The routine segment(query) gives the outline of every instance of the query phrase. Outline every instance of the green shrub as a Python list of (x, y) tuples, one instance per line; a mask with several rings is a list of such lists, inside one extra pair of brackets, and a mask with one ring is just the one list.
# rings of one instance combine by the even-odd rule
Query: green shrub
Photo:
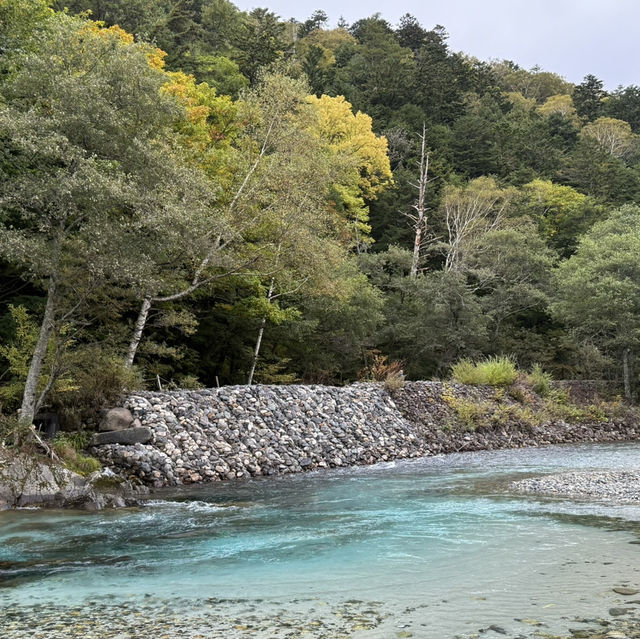
[[(11, 318), (12, 334), (5, 344), (0, 344), (0, 361), (3, 369), (2, 380), (0, 384), (0, 403), (5, 413), (16, 412), (20, 406), (31, 361), (39, 333), (39, 324), (26, 307), (9, 305), (9, 314)], [(37, 393), (39, 394), (46, 388), (50, 386), (54, 392), (58, 390), (67, 388), (72, 381), (64, 374), (58, 374), (51, 380), (47, 372), (56, 369), (61, 370), (67, 368), (61, 364), (63, 348), (59, 351), (52, 338), (48, 346), (42, 373), (38, 384)], [(62, 337), (69, 327), (64, 326), (57, 337)]]
[(609, 417), (606, 411), (605, 403), (598, 404), (600, 405), (591, 404), (587, 407), (587, 411), (590, 417), (595, 420), (601, 422), (609, 422)]
[(54, 448), (58, 446), (62, 448), (67, 447), (72, 449), (77, 452), (81, 452), (88, 446), (91, 437), (89, 433), (85, 431), (77, 431), (75, 432), (61, 432), (56, 435), (53, 441)]
[(25, 445), (29, 438), (31, 432), (29, 424), (19, 420), (15, 415), (5, 415), (0, 412), (0, 445), (19, 447)]
[(518, 374), (517, 368), (512, 360), (507, 357), (497, 357), (491, 358), (477, 365), (480, 369), (482, 377), (486, 380), (484, 383), (494, 386), (508, 386), (512, 384), (516, 381)]
[(461, 359), (459, 362), (452, 366), (452, 375), (454, 380), (462, 384), (473, 385), (484, 383), (484, 382), (479, 381), (479, 375), (477, 367), (470, 359)]
[(178, 378), (179, 388), (187, 390), (199, 390), (205, 388), (205, 387), (199, 380), (196, 375), (185, 375)]
[(585, 421), (590, 421), (590, 416), (587, 410), (575, 405), (567, 403), (557, 402), (553, 399), (546, 399), (545, 411), (551, 420), (562, 420), (571, 423), (579, 423)]
[(516, 384), (509, 388), (508, 396), (515, 401), (522, 404), (526, 403), (529, 399), (526, 391), (521, 384)]
[(518, 371), (513, 361), (508, 357), (491, 357), (481, 362), (474, 363), (467, 359), (463, 359), (452, 367), (452, 372), (454, 379), (460, 383), (472, 385), (508, 386), (514, 383), (518, 376)]
[(102, 466), (98, 459), (90, 456), (86, 456), (81, 454), (77, 454), (75, 462), (66, 465), (67, 467), (81, 475), (85, 476), (101, 469)]
[(81, 475), (85, 476), (90, 474), (95, 471), (100, 470), (102, 466), (98, 460), (90, 456), (86, 456), (80, 452), (88, 443), (88, 434), (81, 432), (79, 433), (62, 433), (57, 435), (53, 442), (53, 449), (56, 454), (68, 469)]
[(484, 406), (477, 404), (470, 400), (458, 399), (456, 403), (452, 405), (456, 412), (458, 418), (466, 430), (475, 430), (483, 421), (486, 410)]
[(515, 404), (497, 404), (494, 409), (490, 417), (492, 425), (504, 427), (514, 423), (525, 424), (531, 426), (538, 426), (543, 420), (543, 415), (538, 411), (534, 411), (528, 406), (522, 406)]
[[(281, 358), (275, 362), (270, 362), (259, 360), (255, 374), (255, 382), (261, 384), (268, 384), (285, 385), (298, 383), (299, 379), (295, 373), (286, 371), (291, 360), (290, 358)], [(180, 388), (190, 388), (187, 385), (187, 376), (180, 379)]]
[(66, 430), (79, 430), (85, 425), (94, 422), (101, 409), (113, 406), (118, 400), (124, 391), (143, 388), (144, 384), (137, 370), (126, 368), (120, 356), (98, 348), (89, 347), (73, 353), (73, 384), (64, 389), (58, 389), (51, 393), (50, 403), (51, 409), (59, 415), (61, 425)]
[(568, 390), (563, 388), (556, 388), (551, 390), (548, 397), (553, 403), (558, 404), (566, 405), (570, 403), (570, 396)]
[(38, 323), (34, 321), (25, 307), (9, 305), (9, 312), (13, 326), (13, 334), (11, 340), (4, 344), (0, 344), (0, 359), (5, 360), (8, 368), (3, 374), (3, 382), (0, 386), (0, 401), (6, 413), (15, 411), (19, 408), (30, 363), (38, 336)]
[(527, 378), (534, 392), (535, 392), (542, 397), (546, 397), (550, 396), (552, 389), (551, 387), (552, 377), (549, 373), (545, 372), (539, 364), (535, 364)]
[(449, 407), (455, 411), (455, 422), (448, 425), (451, 427), (458, 427), (462, 426), (465, 430), (475, 430), (477, 427), (485, 424), (488, 404), (484, 402), (476, 402), (472, 400), (455, 396), (452, 389), (446, 384), (444, 390), (441, 396), (443, 400)]

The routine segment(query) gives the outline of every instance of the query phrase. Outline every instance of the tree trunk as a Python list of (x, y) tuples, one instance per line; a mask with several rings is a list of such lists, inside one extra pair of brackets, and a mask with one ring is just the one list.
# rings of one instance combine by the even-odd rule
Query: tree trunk
[[(263, 336), (266, 325), (266, 316), (262, 316), (261, 323), (254, 351), (251, 367), (248, 378), (247, 385), (252, 385), (253, 380), (261, 346)], [(272, 277), (267, 297), (267, 300), (270, 304), (273, 297), (275, 278)]]
[(31, 424), (35, 416), (38, 386), (48, 347), (50, 338), (54, 327), (55, 321), (57, 286), (56, 274), (51, 274), (49, 281), (45, 311), (38, 338), (28, 372), (23, 395), (21, 410), (21, 419)]
[(261, 318), (261, 323), (254, 351), (251, 368), (249, 374), (248, 378), (247, 385), (252, 385), (255, 371), (259, 355), (262, 340), (266, 324), (266, 317)]
[(624, 393), (626, 399), (630, 401), (632, 399), (632, 395), (630, 375), (630, 371), (629, 360), (631, 352), (629, 348), (625, 348), (623, 351), (623, 371)]
[(421, 225), (422, 221), (420, 219), (420, 226), (416, 226), (415, 233), (414, 243), (413, 254), (412, 262), (410, 270), (410, 276), (415, 279), (417, 276), (420, 254), (421, 238), (422, 230)]
[(126, 367), (130, 369), (133, 364), (136, 354), (148, 316), (151, 305), (151, 298), (148, 297), (143, 300), (135, 326), (134, 332), (129, 346), (128, 353), (125, 363)]
[(414, 229), (415, 233), (412, 262), (410, 270), (410, 276), (415, 279), (417, 276), (420, 258), (420, 254), (423, 238), (422, 239), (423, 232), (426, 228), (426, 197), (427, 187), (430, 181), (428, 177), (429, 167), (429, 153), (426, 152), (426, 126), (423, 122), (423, 130), (421, 138), (421, 156), (419, 166), (419, 180), (417, 185), (418, 191), (418, 198), (416, 203), (413, 207), (416, 212), (415, 216), (410, 216), (414, 223)]

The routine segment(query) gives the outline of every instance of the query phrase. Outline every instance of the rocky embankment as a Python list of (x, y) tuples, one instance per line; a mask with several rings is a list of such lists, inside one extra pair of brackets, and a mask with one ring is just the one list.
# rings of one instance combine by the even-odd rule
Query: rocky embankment
[(553, 412), (545, 401), (525, 389), (512, 391), (512, 395), (497, 389), (436, 382), (410, 382), (390, 395), (381, 384), (357, 384), (346, 387), (302, 386), (238, 386), (196, 391), (148, 392), (127, 396), (118, 423), (96, 436), (91, 453), (122, 476), (154, 487), (299, 472), (314, 469), (369, 464), (383, 461), (454, 452), (575, 442), (619, 441), (636, 439), (640, 431), (636, 418), (631, 412), (617, 414), (602, 407), (579, 408), (570, 406)]
[(208, 390), (161, 393), (144, 393), (127, 397), (125, 405), (144, 428), (151, 432), (150, 442), (131, 445), (107, 443), (93, 448), (92, 452), (106, 465), (138, 478), (144, 483), (158, 486), (291, 473), (320, 468), (368, 464), (399, 458), (417, 457), (430, 453), (429, 445), (420, 428), (404, 419), (390, 395), (376, 385), (360, 384), (342, 388), (315, 386), (239, 386)]
[(133, 495), (142, 492), (140, 487), (134, 487), (131, 483), (107, 469), (93, 473), (86, 478), (44, 458), (33, 455), (21, 454), (11, 454), (0, 450), (0, 510), (11, 508), (24, 507), (76, 508), (88, 510), (97, 510), (109, 507), (120, 507), (134, 503)]

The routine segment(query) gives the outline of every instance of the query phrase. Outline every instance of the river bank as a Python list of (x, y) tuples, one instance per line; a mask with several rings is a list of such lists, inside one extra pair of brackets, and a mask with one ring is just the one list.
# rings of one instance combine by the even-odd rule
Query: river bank
[(552, 398), (543, 398), (522, 384), (507, 389), (438, 382), (410, 382), (389, 393), (382, 384), (356, 384), (345, 387), (305, 386), (240, 386), (196, 391), (148, 392), (127, 396), (122, 404), (130, 410), (137, 427), (125, 429), (123, 442), (139, 433), (144, 437), (134, 443), (107, 443), (91, 448), (91, 453), (121, 476), (151, 487), (159, 487), (295, 473), (324, 468), (344, 467), (457, 452), (538, 446), (564, 443), (630, 441), (640, 438), (638, 411), (615, 401), (603, 401), (592, 388), (577, 382), (560, 387)]
[[(391, 626), (385, 623), (386, 614), (379, 601), (364, 601), (348, 600), (331, 608), (332, 619), (317, 615), (318, 601), (301, 598), (294, 607), (278, 602), (221, 600), (217, 598), (188, 601), (196, 611), (186, 617), (182, 610), (176, 611), (168, 602), (151, 600), (127, 606), (105, 602), (93, 602), (79, 606), (43, 605), (35, 609), (29, 606), (10, 606), (3, 610), (4, 623), (0, 625), (8, 639), (121, 639), (126, 636), (141, 639), (172, 639), (177, 636), (192, 637), (233, 637), (237, 639), (297, 639), (304, 636), (310, 639), (387, 638), (398, 639), (423, 638), (436, 639), (425, 622), (420, 629), (405, 630), (401, 619)], [(578, 616), (571, 620), (571, 631), (566, 634), (545, 633), (546, 623), (526, 618), (516, 619), (520, 630), (516, 636), (498, 624), (480, 626), (472, 632), (464, 631), (437, 639), (470, 639), (510, 637), (518, 639), (640, 639), (640, 609), (635, 608), (611, 608), (618, 616), (607, 618)], [(237, 603), (243, 604), (244, 615), (238, 618)]]
[(543, 398), (521, 383), (505, 389), (439, 382), (409, 382), (390, 392), (381, 384), (356, 384), (345, 387), (307, 386), (241, 386), (195, 391), (134, 393), (122, 399), (123, 408), (113, 410), (112, 420), (104, 420), (90, 453), (99, 459), (106, 470), (86, 478), (43, 458), (23, 456), (13, 457), (8, 449), (0, 452), (0, 508), (30, 506), (86, 508), (117, 507), (134, 504), (139, 492), (163, 487), (281, 475), (321, 469), (356, 466), (459, 452), (586, 442), (634, 441), (640, 437), (638, 410), (615, 400), (603, 401), (592, 384), (578, 382), (559, 384), (552, 397)]
[(9, 450), (0, 448), (0, 511), (12, 508), (68, 508), (90, 510), (100, 510), (106, 508), (119, 508), (137, 504), (137, 498), (148, 493), (148, 489), (137, 483), (132, 483), (107, 468), (83, 476), (66, 468), (62, 464), (40, 454), (22, 452), (15, 454)]

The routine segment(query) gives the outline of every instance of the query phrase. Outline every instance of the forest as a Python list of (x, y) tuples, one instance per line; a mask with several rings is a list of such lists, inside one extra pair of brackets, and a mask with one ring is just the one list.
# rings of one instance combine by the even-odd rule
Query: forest
[(227, 0), (0, 0), (0, 412), (30, 420), (43, 409), (59, 412), (70, 429), (125, 388), (192, 388), (251, 383), (340, 384), (381, 377), (400, 368), (408, 379), (446, 378), (459, 360), (508, 355), (523, 371), (538, 365), (558, 379), (610, 379), (630, 399), (637, 384), (632, 364), (640, 342), (640, 86), (607, 89), (591, 74), (576, 86), (549, 70), (521, 68), (516, 61), (482, 61), (448, 48), (446, 27), (427, 28), (408, 13), (394, 26), (378, 14), (332, 28), (322, 9), (300, 24), (262, 8), (244, 13)]

